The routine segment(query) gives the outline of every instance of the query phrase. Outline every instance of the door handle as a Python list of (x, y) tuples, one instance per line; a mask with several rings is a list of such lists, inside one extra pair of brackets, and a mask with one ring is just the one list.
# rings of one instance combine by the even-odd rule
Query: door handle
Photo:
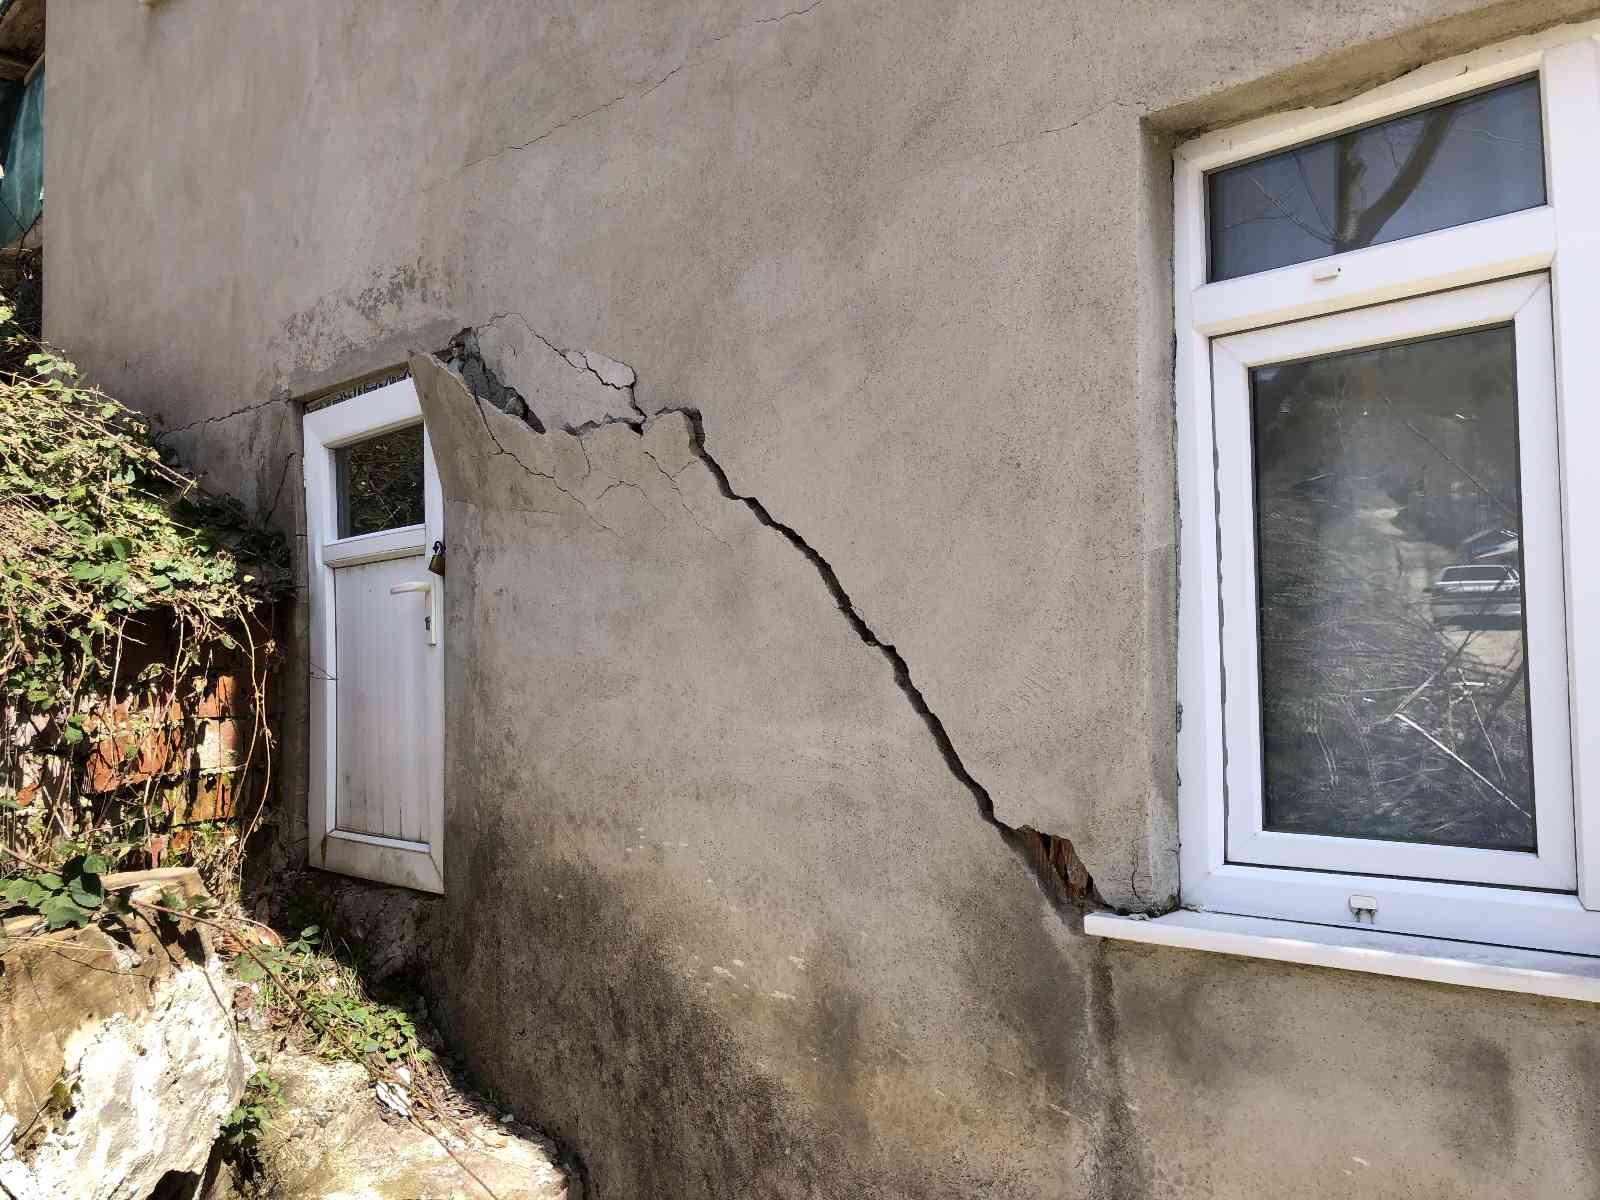
[(427, 593), (427, 610), (424, 617), (427, 645), (437, 645), (437, 628), (439, 612), (439, 591), (431, 581), (412, 581), (391, 586), (388, 592), (392, 595), (418, 592)]

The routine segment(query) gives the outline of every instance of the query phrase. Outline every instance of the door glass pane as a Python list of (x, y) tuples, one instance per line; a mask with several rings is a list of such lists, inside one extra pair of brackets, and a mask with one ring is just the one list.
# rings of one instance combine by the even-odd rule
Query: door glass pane
[(1505, 326), (1252, 370), (1265, 829), (1279, 831), (1529, 851), (1536, 848), (1523, 604), (1514, 332)]
[(1223, 280), (1543, 205), (1546, 197), (1538, 78), (1530, 78), (1212, 173), (1207, 179), (1211, 280)]
[(424, 523), (423, 425), (415, 424), (337, 449), (335, 453), (338, 535), (342, 538)]

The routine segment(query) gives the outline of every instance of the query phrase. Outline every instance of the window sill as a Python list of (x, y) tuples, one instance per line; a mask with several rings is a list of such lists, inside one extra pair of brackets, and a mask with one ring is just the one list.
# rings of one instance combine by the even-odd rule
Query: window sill
[(1600, 958), (1419, 937), (1388, 932), (1205, 912), (1181, 911), (1150, 920), (1095, 912), (1085, 918), (1084, 929), (1088, 935), (1166, 946), (1558, 998), (1600, 1002)]

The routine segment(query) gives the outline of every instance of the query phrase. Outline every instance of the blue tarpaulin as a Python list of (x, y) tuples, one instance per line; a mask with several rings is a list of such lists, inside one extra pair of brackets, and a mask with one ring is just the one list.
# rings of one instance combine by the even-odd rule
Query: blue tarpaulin
[(26, 85), (8, 82), (0, 84), (0, 134), (3, 138), (3, 176), (0, 180), (0, 245), (9, 245), (21, 238), (37, 219), (42, 210), (43, 190), (43, 110), (44, 72), (40, 69)]

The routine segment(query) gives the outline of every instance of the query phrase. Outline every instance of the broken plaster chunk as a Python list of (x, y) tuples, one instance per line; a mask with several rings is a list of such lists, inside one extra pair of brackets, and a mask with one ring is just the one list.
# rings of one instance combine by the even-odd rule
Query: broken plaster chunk
[(693, 446), (692, 428), (688, 417), (683, 412), (667, 411), (649, 419), (643, 428), (643, 447), (665, 473), (675, 477), (696, 458)]
[[(500, 383), (516, 392), (543, 427), (575, 429), (615, 420), (626, 421), (637, 418), (627, 389), (609, 385), (581, 351), (559, 351), (543, 338), (517, 322), (503, 321), (484, 326), (478, 332), (478, 341), (484, 364)], [(594, 361), (605, 364), (605, 370), (612, 378), (622, 378), (621, 370), (631, 377), (632, 372), (595, 354)]]
[(630, 366), (593, 351), (585, 351), (584, 356), (588, 369), (592, 371), (607, 385), (614, 388), (625, 388), (632, 387), (636, 381), (636, 374)]

